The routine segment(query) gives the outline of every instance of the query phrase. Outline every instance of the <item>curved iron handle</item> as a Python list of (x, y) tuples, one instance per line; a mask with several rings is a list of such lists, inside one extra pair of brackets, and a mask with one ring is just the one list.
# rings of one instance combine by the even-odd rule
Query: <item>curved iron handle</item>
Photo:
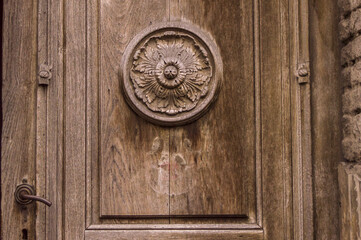
[(39, 196), (36, 196), (35, 193), (34, 187), (28, 184), (21, 184), (19, 185), (18, 185), (15, 191), (15, 199), (17, 202), (18, 203), (22, 205), (26, 205), (31, 203), (34, 201), (38, 201), (43, 203), (50, 207), (52, 204), (52, 202), (46, 199)]
[(41, 202), (45, 204), (50, 207), (52, 204), (53, 203), (48, 200), (38, 196), (30, 195), (29, 195), (25, 193), (27, 192), (23, 191), (21, 192), (20, 193), (20, 198), (25, 199), (23, 200), (37, 201)]

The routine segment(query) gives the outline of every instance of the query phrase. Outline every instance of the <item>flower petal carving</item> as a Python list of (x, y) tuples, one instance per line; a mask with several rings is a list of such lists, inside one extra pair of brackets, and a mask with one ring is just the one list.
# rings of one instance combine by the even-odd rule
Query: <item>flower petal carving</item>
[(134, 112), (145, 119), (153, 123), (165, 126), (175, 126), (189, 123), (197, 119), (207, 112), (215, 101), (221, 86), (223, 75), (223, 65), (220, 52), (213, 38), (195, 25), (183, 22), (159, 22), (151, 25), (134, 36), (125, 49), (122, 58), (121, 83), (125, 99)]
[(207, 95), (208, 91), (208, 85), (212, 78), (213, 67), (210, 63), (207, 52), (195, 38), (187, 34), (176, 33), (157, 35), (150, 37), (139, 46), (134, 54), (130, 71), (130, 77), (133, 84), (135, 94), (151, 111), (165, 113), (169, 115), (175, 115), (182, 112), (189, 111), (196, 107), (201, 98)]

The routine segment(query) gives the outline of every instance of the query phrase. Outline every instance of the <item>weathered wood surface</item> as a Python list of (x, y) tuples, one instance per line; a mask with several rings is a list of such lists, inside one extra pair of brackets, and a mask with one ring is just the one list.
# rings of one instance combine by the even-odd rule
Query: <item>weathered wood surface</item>
[[(261, 131), (262, 173), (263, 180), (262, 184), (263, 198), (263, 225), (267, 239), (293, 239), (292, 220), (292, 180), (291, 169), (292, 163), (291, 152), (291, 136), (295, 133), (291, 133), (290, 90), (290, 81), (295, 79), (290, 77), (290, 44), (289, 21), (291, 21), (288, 10), (288, 1), (260, 1), (260, 48), (261, 102)], [(294, 116), (298, 116), (295, 112)]]
[(161, 239), (172, 239), (181, 240), (185, 239), (204, 240), (212, 240), (216, 239), (223, 240), (231, 240), (235, 239), (242, 240), (259, 240), (263, 239), (263, 232), (259, 230), (251, 230), (247, 231), (231, 230), (226, 231), (216, 230), (177, 230), (169, 231), (159, 230), (147, 231), (143, 230), (123, 231), (108, 231), (104, 230), (96, 231), (92, 231), (88, 230), (85, 234), (85, 239), (88, 240), (115, 239), (113, 240), (138, 239), (156, 240)]
[[(261, 6), (261, 15), (254, 16), (257, 5), (252, 1), (222, 3), (222, 8), (217, 7), (221, 2), (193, 1), (164, 1), (168, 4), (164, 6), (162, 1), (145, 8), (137, 2), (105, 2), (89, 16), (99, 17), (98, 25), (93, 23), (90, 32), (102, 31), (98, 38), (89, 47), (91, 55), (100, 53), (98, 65), (90, 65), (98, 68), (99, 81), (92, 77), (89, 96), (98, 96), (93, 86), (99, 86), (99, 101), (88, 100), (99, 106), (99, 123), (96, 111), (88, 105), (88, 113), (94, 125), (100, 124), (100, 142), (92, 135), (97, 135), (97, 130), (87, 130), (92, 137), (91, 148), (101, 150), (91, 150), (91, 167), (87, 175), (91, 180), (87, 188), (92, 200), (87, 210), (92, 216), (87, 224), (110, 224), (114, 226), (123, 223), (195, 223), (248, 223), (257, 221), (261, 226), (264, 220), (269, 238), (289, 239), (292, 235), (291, 166), (290, 147), (291, 141), (289, 69), (290, 38), (287, 25), (289, 20), (286, 3), (265, 3)], [(140, 118), (126, 105), (120, 89), (118, 72), (121, 56), (127, 43), (140, 31), (151, 24), (149, 17), (155, 21), (183, 21), (196, 24), (212, 35), (220, 48), (225, 67), (225, 80), (218, 100), (210, 112), (193, 124), (175, 128), (161, 128), (148, 123)], [(257, 16), (261, 16), (261, 49), (254, 43), (258, 21)], [(261, 178), (261, 168), (266, 170), (263, 180), (263, 194), (267, 196), (266, 202), (260, 202), (262, 188), (255, 189)], [(223, 24), (207, 16), (221, 15), (230, 23), (238, 20), (237, 24)], [(261, 51), (261, 66), (254, 62), (254, 52)], [(123, 14), (146, 10), (148, 19), (138, 14)], [(258, 161), (261, 152), (265, 155), (262, 167)], [(262, 205), (267, 214), (263, 219), (261, 210)], [(203, 10), (202, 14), (196, 14), (194, 9)], [(119, 22), (140, 23), (123, 25)], [(255, 77), (259, 80), (261, 75), (263, 81), (255, 82)], [(166, 218), (153, 219), (162, 216)], [(262, 145), (255, 140), (262, 141)]]
[(35, 161), (36, 101), (36, 89), (37, 85), (36, 76), (36, 31), (37, 7), (36, 2), (32, 1), (23, 2), (7, 0), (2, 2), (3, 6), (2, 61), (2, 115), (1, 166), (1, 239), (23, 239), (24, 234), (28, 236), (28, 239), (35, 239), (35, 223), (36, 205), (30, 205), (22, 209), (14, 200), (14, 194), (17, 184), (21, 184), (23, 179), (26, 179), (29, 184), (35, 185)]
[[(254, 153), (255, 131), (253, 64), (253, 34), (245, 34), (252, 30), (252, 0), (247, 3), (229, 2), (230, 6), (237, 4), (237, 8), (219, 8), (219, 2), (215, 2), (206, 12), (206, 2), (184, 2), (179, 7), (175, 1), (170, 1), (170, 12), (162, 11), (168, 8), (147, 8), (146, 20), (137, 15), (127, 14), (116, 18), (114, 12), (144, 11), (144, 4), (138, 3), (105, 4), (101, 6), (101, 75), (101, 111), (101, 185), (101, 216), (105, 217), (121, 215), (125, 216), (160, 215), (168, 215), (170, 203), (170, 215), (231, 215), (255, 219), (255, 157)], [(164, 15), (164, 19), (190, 21), (208, 31), (220, 42), (227, 68), (225, 69), (227, 82), (223, 83), (221, 95), (215, 106), (215, 113), (209, 113), (197, 123), (173, 130), (164, 129), (150, 125), (129, 110), (121, 95), (117, 70), (121, 57), (122, 50), (135, 34), (147, 26), (149, 19), (153, 14)], [(222, 25), (211, 31), (215, 22), (202, 23), (203, 15), (194, 14), (194, 9), (204, 9), (206, 14), (221, 14), (230, 21), (239, 21), (243, 26), (240, 32), (237, 24), (227, 27), (231, 39), (222, 38), (221, 32), (226, 28)], [(143, 21), (144, 25), (125, 28), (121, 25), (114, 24), (121, 19), (126, 22)], [(171, 148), (168, 153), (168, 131), (172, 136), (169, 143)], [(235, 118), (223, 118), (230, 112), (234, 114)], [(239, 99), (230, 105), (229, 99)], [(164, 2), (151, 4), (162, 6)], [(118, 42), (119, 36), (123, 36), (122, 42)], [(235, 125), (241, 130), (233, 131)], [(160, 144), (159, 151), (153, 148)], [(158, 168), (162, 163), (166, 169)], [(168, 192), (171, 199), (168, 204)], [(242, 11), (250, 14), (241, 15)]]
[(168, 216), (169, 212), (168, 194), (169, 184), (169, 177), (167, 164), (169, 156), (169, 129), (158, 127), (145, 121), (133, 112), (125, 101), (120, 84), (120, 65), (123, 51), (132, 38), (139, 32), (154, 22), (161, 22), (166, 20), (166, 1), (144, 1), (103, 1), (100, 7), (100, 55), (100, 122), (100, 190), (100, 216), (145, 216), (149, 215)]
[(36, 194), (52, 201), (52, 205), (50, 208), (42, 204), (37, 204), (36, 231), (36, 239), (63, 239), (62, 230), (62, 205), (63, 195), (62, 190), (63, 140), (63, 69), (64, 65), (63, 56), (64, 37), (63, 26), (63, 2), (56, 0), (40, 0), (38, 3), (38, 36), (37, 40), (38, 48), (37, 56), (38, 76), (37, 100), (36, 139), (37, 139), (36, 146)]
[(341, 231), (340, 235), (341, 239), (349, 239), (355, 240), (361, 238), (361, 165), (353, 163), (341, 163), (338, 168), (338, 180), (339, 184), (341, 205), (340, 214)]
[[(189, 22), (198, 26), (212, 36), (220, 49), (224, 67), (223, 72), (223, 81), (218, 99), (207, 114), (197, 121), (188, 125), (170, 129), (170, 160), (171, 164), (170, 189), (170, 215), (198, 216), (237, 215), (255, 219), (255, 202), (256, 198), (255, 187), (255, 137), (256, 133), (255, 122), (254, 96), (255, 90), (253, 53), (253, 0), (247, 1), (228, 1), (224, 2), (216, 1), (170, 1), (170, 20)], [(181, 222), (187, 220), (172, 220), (172, 222)], [(217, 16), (222, 16), (221, 22)]]
[(115, 224), (94, 224), (88, 227), (87, 226), (87, 230), (143, 230), (195, 230), (193, 229), (202, 230), (240, 230), (244, 229), (251, 230), (262, 230), (258, 224), (247, 224), (249, 223), (241, 224), (206, 224), (202, 223), (198, 224), (190, 223), (192, 224), (121, 224), (123, 225)]
[(86, 5), (85, 1), (72, 0), (65, 2), (64, 10), (66, 19), (64, 29), (66, 48), (64, 54), (64, 59), (65, 69), (64, 75), (65, 79), (64, 96), (64, 175), (64, 190), (63, 194), (64, 218), (64, 235), (65, 239), (84, 239), (85, 219), (85, 168), (86, 144), (85, 140), (86, 136), (86, 119), (85, 115), (86, 105), (86, 29)]
[[(337, 177), (337, 166), (342, 158), (341, 143), (342, 134), (341, 131), (341, 101), (342, 81), (339, 74), (340, 60), (339, 38), (338, 33), (339, 9), (337, 1), (319, 0), (309, 0), (310, 12), (310, 30), (309, 28), (310, 40), (311, 83), (312, 87), (311, 95), (312, 105), (312, 136), (314, 179), (314, 225), (315, 227), (314, 232), (315, 239), (321, 239), (336, 240), (349, 238), (340, 238), (340, 228), (339, 193)], [(341, 1), (346, 2), (354, 3), (352, 1)]]
[[(294, 64), (292, 38), (298, 30), (290, 30), (290, 19), (297, 7), (287, 0), (253, 1), (158, 0), (80, 1), (70, 0), (59, 6), (59, 18), (64, 17), (64, 49), (59, 45), (59, 54), (51, 55), (50, 59), (60, 59), (64, 50), (64, 65), (57, 63), (58, 71), (64, 71), (64, 79), (59, 72), (59, 85), (49, 85), (49, 92), (38, 90), (38, 100), (50, 98), (38, 106), (38, 145), (37, 157), (42, 158), (38, 164), (38, 187), (42, 194), (56, 197), (57, 209), (52, 218), (42, 207), (38, 223), (51, 223), (45, 227), (38, 227), (38, 235), (55, 236), (56, 231), (48, 229), (57, 225), (59, 239), (201, 239), (292, 239), (295, 233), (302, 236), (304, 216), (302, 211), (304, 192), (310, 189), (310, 185), (302, 186), (303, 181), (308, 175), (300, 161), (293, 163), (292, 150), (310, 143), (299, 135), (310, 133), (291, 124), (302, 124), (309, 115), (299, 115), (304, 106), (299, 102), (291, 106), (309, 93), (308, 86), (298, 93), (298, 85), (292, 85)], [(192, 124), (175, 128), (164, 128), (148, 123), (133, 112), (126, 103), (121, 90), (119, 73), (121, 57), (126, 46), (137, 33), (151, 24), (166, 21), (182, 21), (195, 24), (211, 35), (220, 48), (224, 66), (224, 80), (218, 100), (206, 115)], [(23, 55), (23, 51), (34, 57), (19, 63), (21, 72), (12, 65), (4, 65), (6, 76), (14, 80), (4, 81), (3, 98), (4, 109), (11, 114), (4, 118), (3, 142), (7, 148), (1, 155), (10, 158), (16, 153), (15, 166), (2, 161), (2, 171), (9, 170), (2, 179), (6, 189), (11, 192), (15, 185), (10, 177), (23, 176), (27, 169), (34, 174), (35, 144), (28, 139), (35, 139), (35, 79), (32, 74), (36, 60), (34, 46), (36, 27), (27, 22), (22, 27), (27, 40), (19, 37), (14, 29), (8, 29), (16, 41), (12, 50)], [(20, 19), (32, 19), (39, 13), (14, 6)], [(177, 223), (178, 229), (162, 229), (158, 224)], [(17, 89), (21, 77), (25, 77), (24, 88)], [(19, 62), (8, 51), (5, 55), (13, 62)], [(27, 157), (29, 165), (21, 164), (22, 159)], [(6, 213), (17, 211), (12, 205)], [(40, 50), (38, 61), (46, 54)], [(302, 183), (293, 189), (292, 182)], [(26, 7), (35, 9), (34, 5), (27, 3)], [(52, 30), (50, 34), (54, 36), (60, 32)], [(50, 190), (55, 178), (57, 186)], [(14, 141), (23, 143), (20, 149)], [(44, 133), (48, 139), (40, 139)], [(26, 226), (34, 224), (31, 219)], [(16, 234), (15, 229), (8, 234)]]

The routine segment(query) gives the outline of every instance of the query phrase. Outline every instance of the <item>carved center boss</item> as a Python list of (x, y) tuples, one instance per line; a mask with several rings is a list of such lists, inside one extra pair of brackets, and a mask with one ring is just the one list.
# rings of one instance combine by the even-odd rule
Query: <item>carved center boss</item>
[(144, 118), (156, 124), (167, 126), (181, 125), (195, 120), (205, 113), (216, 98), (222, 79), (223, 66), (218, 48), (209, 36), (196, 27), (188, 24), (177, 22), (168, 22), (149, 27), (140, 33), (130, 42), (125, 51), (122, 62), (123, 87), (127, 101), (134, 111)]

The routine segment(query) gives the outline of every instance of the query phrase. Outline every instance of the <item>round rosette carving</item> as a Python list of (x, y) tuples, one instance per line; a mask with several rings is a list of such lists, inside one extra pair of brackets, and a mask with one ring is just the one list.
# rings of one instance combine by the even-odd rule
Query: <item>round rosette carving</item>
[(156, 124), (168, 126), (180, 125), (193, 121), (205, 113), (216, 98), (222, 78), (222, 64), (218, 48), (209, 36), (196, 27), (188, 24), (187, 23), (163, 23), (150, 27), (139, 34), (131, 41), (127, 47), (122, 60), (123, 89), (128, 103), (139, 115)]

